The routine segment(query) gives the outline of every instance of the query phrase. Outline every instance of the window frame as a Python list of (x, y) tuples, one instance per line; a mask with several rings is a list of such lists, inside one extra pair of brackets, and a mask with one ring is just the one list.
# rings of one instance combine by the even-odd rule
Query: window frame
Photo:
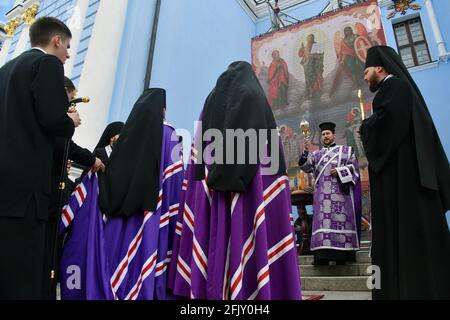
[[(419, 15), (417, 16), (397, 23), (393, 23), (394, 34), (398, 51), (401, 57), (401, 50), (407, 48), (411, 49), (414, 65), (407, 68), (411, 68), (419, 66), (425, 65), (432, 62), (431, 54), (423, 25), (422, 20)], [(418, 21), (423, 35), (424, 40), (414, 42), (410, 27), (411, 22), (413, 22), (416, 20)], [(427, 51), (429, 62), (424, 63), (420, 64), (418, 58), (415, 46), (421, 44), (425, 44)], [(404, 45), (399, 45), (399, 42), (397, 34), (397, 29), (400, 25), (404, 25), (405, 27), (408, 39), (408, 44)]]

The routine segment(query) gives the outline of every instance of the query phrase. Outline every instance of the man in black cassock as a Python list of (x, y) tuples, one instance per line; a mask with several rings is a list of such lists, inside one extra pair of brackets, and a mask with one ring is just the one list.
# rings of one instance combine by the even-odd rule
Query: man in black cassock
[(120, 138), (120, 134), (124, 126), (124, 122), (113, 122), (106, 127), (94, 151), (94, 155), (100, 159), (106, 165), (115, 146)]
[[(113, 151), (120, 137), (121, 132), (125, 125), (123, 122), (118, 121), (110, 124), (106, 127), (99, 141), (94, 150), (93, 155), (102, 162), (103, 165), (106, 166)], [(91, 169), (90, 167), (78, 162), (77, 164), (80, 164), (85, 167), (85, 168), (81, 176), (75, 181), (75, 185), (81, 183), (84, 178), (89, 172)], [(105, 169), (104, 167), (100, 173), (99, 171), (99, 177)]]
[(373, 264), (381, 268), (381, 288), (373, 291), (374, 300), (397, 299), (450, 299), (450, 234), (445, 215), (450, 208), (450, 169), (448, 160), (423, 97), (400, 57), (391, 47), (377, 46), (369, 49), (364, 77), (372, 92), (377, 92), (373, 102), (374, 114), (362, 123), (361, 134), (368, 160), (370, 177), (373, 233), (373, 245), (372, 250)]
[(0, 70), (0, 230), (0, 299), (44, 299), (45, 283), (50, 275), (45, 274), (47, 250), (46, 237), (51, 189), (51, 174), (56, 136), (71, 138), (75, 129), (81, 122), (77, 112), (68, 113), (69, 101), (64, 89), (64, 75), (63, 64), (69, 56), (67, 51), (70, 47), (71, 33), (65, 24), (54, 18), (46, 17), (37, 20), (30, 28), (30, 41), (33, 48), (4, 65)]

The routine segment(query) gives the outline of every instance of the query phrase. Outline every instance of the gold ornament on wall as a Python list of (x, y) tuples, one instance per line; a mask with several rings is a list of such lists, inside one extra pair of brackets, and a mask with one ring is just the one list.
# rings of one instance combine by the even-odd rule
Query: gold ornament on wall
[(417, 0), (392, 0), (394, 3), (389, 6), (387, 10), (393, 10), (388, 14), (387, 19), (392, 19), (398, 12), (402, 15), (406, 15), (407, 11), (410, 10), (420, 10), (421, 6), (416, 4), (412, 4)]
[(20, 23), (20, 19), (18, 17), (9, 21), (4, 25), (4, 29), (8, 37), (9, 36), (14, 36), (16, 30)]
[(33, 5), (26, 9), (24, 13), (22, 15), (22, 20), (23, 20), (25, 24), (32, 24), (34, 21), (37, 14), (39, 10), (39, 5), (37, 4), (33, 4)]

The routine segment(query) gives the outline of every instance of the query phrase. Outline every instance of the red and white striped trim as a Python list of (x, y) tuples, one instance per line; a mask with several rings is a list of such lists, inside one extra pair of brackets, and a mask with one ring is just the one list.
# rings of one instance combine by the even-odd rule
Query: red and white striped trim
[(211, 190), (207, 184), (208, 176), (208, 171), (205, 165), (205, 179), (202, 180), (202, 184), (204, 188), (204, 190), (209, 201), (210, 205), (212, 205), (212, 199)]
[(295, 241), (292, 233), (288, 235), (271, 248), (268, 251), (268, 264), (263, 267), (258, 273), (257, 284), (258, 282), (257, 289), (248, 299), (253, 301), (258, 296), (259, 292), (269, 281), (270, 276), (269, 275), (269, 266), (271, 265), (279, 259), (285, 254), (291, 250), (295, 248)]
[(168, 251), (165, 260), (164, 260), (160, 262), (156, 265), (155, 277), (158, 277), (164, 274), (166, 271), (171, 261), (172, 255), (172, 251)]
[(191, 161), (196, 164), (198, 161), (197, 157), (198, 153), (198, 152), (195, 148), (193, 143), (191, 146)]
[(81, 207), (82, 207), (85, 200), (87, 196), (87, 192), (85, 187), (83, 183), (80, 183), (76, 188), (74, 192), (76, 198), (80, 208)]
[(226, 259), (225, 270), (224, 279), (223, 296), (223, 300), (228, 300), (230, 288), (230, 250), (231, 242), (229, 239), (227, 248)]
[(169, 207), (169, 214), (171, 218), (178, 215), (180, 204), (178, 203), (176, 204), (175, 204)]
[[(230, 286), (230, 253), (231, 239), (229, 239), (227, 248), (226, 257), (226, 261), (224, 279), (223, 296), (223, 300), (228, 300), (229, 296)], [(233, 216), (240, 194), (238, 193), (231, 193), (231, 217)]]
[(191, 287), (191, 271), (190, 267), (187, 264), (181, 257), (182, 256), (178, 256), (177, 269), (178, 272)]
[(188, 180), (186, 179), (184, 179), (182, 185), (182, 190), (185, 191), (187, 190), (188, 184)]
[(176, 226), (175, 233), (179, 235), (180, 236), (182, 235), (183, 225), (182, 223), (178, 222), (177, 221)]
[(162, 228), (168, 225), (169, 223), (171, 218), (177, 215), (178, 215), (179, 207), (179, 203), (177, 204), (175, 204), (169, 207), (169, 211), (164, 214), (160, 217), (160, 228)]
[(194, 235), (193, 242), (193, 253), (192, 255), (196, 265), (206, 280), (207, 280), (207, 275), (208, 259), (206, 255), (202, 249), (195, 236)]
[(276, 261), (280, 258), (286, 253), (291, 250), (295, 247), (295, 242), (294, 237), (292, 233), (290, 233), (284, 238), (269, 250), (268, 253), (269, 265), (273, 264)]
[(257, 296), (258, 295), (260, 290), (268, 283), (270, 279), (269, 266), (270, 265), (266, 265), (258, 272), (257, 277), (257, 290), (247, 299), (250, 300), (254, 300)]
[(164, 182), (172, 176), (182, 171), (183, 169), (183, 164), (182, 160), (179, 161), (173, 164), (166, 168), (163, 174), (163, 182)]
[(244, 270), (246, 265), (253, 253), (254, 249), (256, 234), (259, 228), (265, 219), (265, 207), (279, 194), (286, 188), (287, 177), (283, 176), (274, 181), (263, 193), (263, 202), (258, 208), (255, 215), (254, 219), (254, 223), (252, 232), (247, 240), (244, 244), (241, 256), (241, 261), (231, 280), (231, 299), (235, 300), (242, 287), (242, 281)]
[(232, 193), (231, 196), (231, 217), (233, 216), (234, 210), (236, 206), (239, 199), (240, 194), (238, 193)]
[(254, 220), (253, 229), (251, 234), (244, 244), (241, 256), (241, 261), (238, 267), (231, 280), (231, 299), (235, 300), (242, 287), (242, 280), (245, 266), (254, 252), (254, 247), (255, 243), (256, 233), (264, 220), (265, 220), (265, 211), (264, 204), (261, 204), (258, 208), (257, 212), (255, 215)]
[(193, 234), (194, 232), (194, 215), (193, 213), (187, 204), (186, 202), (185, 204), (184, 211), (184, 215), (183, 217), (184, 221), (191, 231)]
[(152, 273), (155, 268), (157, 257), (157, 251), (155, 251), (144, 264), (141, 270), (141, 272), (137, 282), (136, 283), (125, 298), (125, 300), (135, 300), (138, 298), (142, 285), (147, 277)]
[(72, 210), (68, 204), (67, 206), (63, 208), (62, 217), (62, 221), (64, 225), (66, 228), (70, 225), (74, 218), (74, 214)]
[[(115, 295), (120, 286), (128, 271), (128, 267), (131, 262), (134, 258), (139, 248), (142, 241), (144, 228), (149, 219), (153, 216), (154, 212), (145, 212), (143, 222), (139, 230), (129, 246), (126, 254), (119, 264), (110, 280), (112, 289)], [(157, 210), (160, 208), (163, 198), (161, 190), (158, 202)]]
[(267, 205), (286, 188), (286, 184), (288, 183), (288, 177), (286, 176), (282, 176), (273, 182), (264, 192), (264, 199), (265, 205)]
[(143, 230), (146, 222), (153, 214), (153, 212), (146, 212), (144, 216), (144, 221), (136, 236), (130, 244), (128, 248), (126, 256), (122, 260), (113, 275), (111, 279), (111, 286), (114, 293), (115, 294), (120, 286), (123, 280), (127, 273), (129, 265), (134, 258), (142, 241), (143, 234)]
[(163, 215), (161, 215), (160, 220), (160, 227), (159, 225), (160, 229), (161, 229), (168, 225), (170, 220), (170, 213), (168, 212)]

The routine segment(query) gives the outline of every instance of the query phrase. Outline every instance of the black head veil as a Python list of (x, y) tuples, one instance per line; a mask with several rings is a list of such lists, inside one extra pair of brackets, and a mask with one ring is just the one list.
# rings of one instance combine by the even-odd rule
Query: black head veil
[(415, 102), (412, 109), (412, 113), (416, 146), (417, 160), (418, 159), (420, 180), (423, 187), (434, 190), (447, 190), (449, 194), (445, 195), (447, 206), (450, 204), (450, 192), (449, 183), (445, 183), (446, 187), (443, 187), (442, 176), (449, 178), (449, 167), (447, 158), (431, 116), (425, 101), (418, 87), (401, 58), (391, 47), (383, 46), (376, 46), (369, 49), (367, 57), (366, 67), (372, 67), (381, 66), (385, 68), (387, 72), (407, 82), (411, 86), (415, 96), (413, 100)]
[(159, 192), (161, 151), (163, 128), (163, 111), (166, 101), (166, 94), (164, 89), (146, 89), (136, 103), (121, 133), (121, 137), (113, 151), (106, 169), (99, 182), (99, 201), (102, 212), (109, 216), (127, 217), (143, 211), (156, 211)]
[(103, 148), (109, 145), (110, 143), (110, 139), (115, 136), (121, 133), (122, 130), (124, 126), (124, 122), (116, 122), (109, 124), (105, 129), (95, 149), (99, 148)]
[[(226, 129), (234, 130), (241, 129), (245, 132), (249, 129), (266, 129), (270, 135), (276, 133), (276, 123), (271, 109), (264, 92), (250, 64), (246, 62), (237, 61), (231, 64), (228, 68), (219, 78), (215, 87), (206, 100), (202, 115), (202, 134), (211, 129), (217, 129), (222, 133), (223, 139), (222, 149), (225, 161), (226, 157), (225, 147), (226, 143)], [(258, 151), (258, 164), (252, 164), (249, 160), (249, 153), (250, 147), (247, 141), (241, 151), (245, 149), (246, 160), (244, 164), (236, 164), (237, 151), (235, 148), (235, 164), (213, 164), (209, 166), (208, 184), (213, 190), (221, 192), (244, 192), (256, 173), (261, 159)], [(283, 156), (278, 147), (279, 164), (278, 173), (286, 174), (286, 167)], [(196, 166), (196, 179), (200, 180), (205, 178), (205, 166), (200, 164)], [(270, 137), (268, 135), (268, 149), (271, 150)], [(203, 151), (207, 145), (203, 143)], [(258, 134), (258, 146), (260, 145)]]

